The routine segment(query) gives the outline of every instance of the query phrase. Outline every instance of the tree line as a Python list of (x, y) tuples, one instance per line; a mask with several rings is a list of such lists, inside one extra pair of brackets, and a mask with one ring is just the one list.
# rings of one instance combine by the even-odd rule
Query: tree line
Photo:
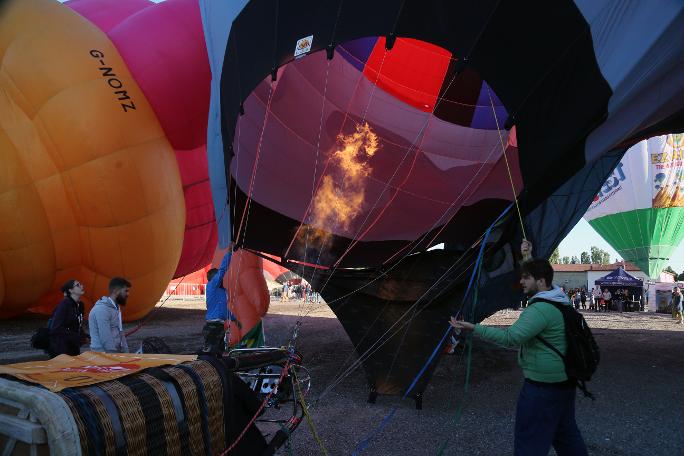
[(589, 252), (585, 251), (581, 253), (579, 258), (576, 256), (566, 256), (560, 257), (559, 249), (557, 248), (554, 250), (549, 259), (549, 262), (553, 264), (610, 264), (610, 254), (607, 252), (595, 246), (591, 246)]

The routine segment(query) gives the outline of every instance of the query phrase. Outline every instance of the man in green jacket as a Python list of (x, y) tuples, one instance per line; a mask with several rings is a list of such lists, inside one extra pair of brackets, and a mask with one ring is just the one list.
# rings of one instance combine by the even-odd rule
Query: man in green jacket
[(514, 454), (518, 456), (547, 456), (552, 445), (559, 456), (589, 454), (575, 420), (575, 382), (567, 377), (563, 361), (560, 356), (541, 342), (536, 336), (542, 337), (565, 355), (566, 351), (565, 327), (561, 312), (549, 302), (572, 305), (560, 288), (552, 285), (553, 269), (547, 260), (531, 259), (532, 245), (524, 240), (521, 249), (523, 259), (520, 282), (525, 294), (530, 297), (529, 302), (537, 301), (525, 308), (516, 322), (506, 329), (502, 329), (458, 320), (452, 316), (449, 323), (456, 329), (468, 330), (489, 341), (509, 347), (519, 346), (518, 361), (525, 378), (519, 397), (516, 410)]

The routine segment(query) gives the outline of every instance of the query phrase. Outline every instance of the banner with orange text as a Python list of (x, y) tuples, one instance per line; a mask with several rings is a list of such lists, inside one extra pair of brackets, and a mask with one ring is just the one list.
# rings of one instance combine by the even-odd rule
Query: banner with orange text
[(135, 373), (147, 368), (165, 365), (173, 365), (195, 360), (197, 355), (142, 354), (85, 352), (78, 356), (60, 355), (50, 360), (29, 362), (6, 365), (0, 365), (0, 374), (7, 374), (21, 380), (39, 384), (55, 392), (60, 391), (65, 388), (83, 386), (111, 380)]

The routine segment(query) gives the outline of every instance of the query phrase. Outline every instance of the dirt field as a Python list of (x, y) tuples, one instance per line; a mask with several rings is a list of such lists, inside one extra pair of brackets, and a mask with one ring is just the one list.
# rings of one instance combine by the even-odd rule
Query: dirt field
[[(515, 360), (516, 352), (475, 339), (470, 387), (464, 395), (465, 359), (460, 353), (443, 357), (425, 394), (423, 410), (415, 410), (413, 401), (381, 395), (374, 406), (366, 403), (367, 391), (363, 373), (359, 368), (332, 389), (328, 388), (355, 358), (353, 347), (339, 323), (326, 305), (274, 302), (265, 320), (267, 342), (273, 346), (287, 343), (297, 320), (303, 321), (296, 344), (313, 376), (311, 396), (313, 422), (330, 455), (350, 454), (359, 442), (377, 428), (388, 413), (397, 410), (392, 418), (374, 438), (363, 455), (414, 455), (435, 454), (442, 443), (449, 439), (446, 454), (501, 455), (512, 453), (514, 409), (522, 378)], [(647, 313), (599, 314), (585, 313), (602, 350), (601, 366), (589, 388), (598, 396), (595, 402), (581, 397), (577, 398), (577, 418), (591, 455), (684, 455), (684, 433), (681, 426), (684, 413), (684, 328), (666, 315)], [(194, 351), (200, 346), (203, 321), (203, 301), (168, 301), (142, 329), (129, 338), (129, 345), (136, 349), (144, 337), (161, 336), (175, 352)], [(29, 335), (45, 320), (27, 317), (0, 323), (0, 363), (14, 362), (45, 357), (28, 346)], [(304, 422), (293, 436), (292, 453), (298, 455), (323, 454)], [(507, 325), (515, 321), (520, 312), (502, 311), (484, 322), (494, 325)], [(454, 419), (459, 407), (463, 408), (460, 419)]]

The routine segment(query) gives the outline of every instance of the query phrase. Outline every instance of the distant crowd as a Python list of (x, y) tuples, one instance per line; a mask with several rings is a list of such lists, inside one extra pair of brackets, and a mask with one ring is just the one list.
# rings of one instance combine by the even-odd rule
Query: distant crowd
[(273, 295), (277, 297), (280, 296), (281, 301), (287, 301), (290, 299), (295, 299), (313, 302), (320, 302), (321, 298), (319, 293), (313, 291), (310, 284), (306, 283), (295, 284), (288, 281), (283, 284), (281, 289), (275, 289)]
[[(592, 310), (598, 312), (604, 312), (615, 311), (619, 312), (628, 311), (644, 311), (644, 306), (643, 299), (639, 296), (632, 296), (627, 288), (620, 288), (612, 292), (607, 288), (602, 289), (598, 286), (596, 286), (588, 292), (585, 287), (579, 288), (567, 289), (560, 287), (563, 292), (567, 295), (568, 299), (573, 305), (575, 309)], [(522, 307), (526, 307), (528, 301), (525, 299), (522, 304)]]

